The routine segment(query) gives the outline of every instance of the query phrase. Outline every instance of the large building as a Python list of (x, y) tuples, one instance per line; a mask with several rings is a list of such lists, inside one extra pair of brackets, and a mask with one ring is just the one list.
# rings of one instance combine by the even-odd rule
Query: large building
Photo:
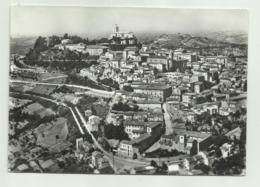
[[(136, 139), (143, 135), (143, 134), (148, 133), (152, 133), (152, 130), (156, 135), (155, 129), (161, 129), (161, 124), (161, 122), (146, 122), (134, 120), (128, 120), (130, 121), (125, 121), (124, 127), (125, 125), (125, 131), (131, 139)], [(158, 131), (159, 134), (162, 131)], [(156, 128), (159, 127), (160, 127), (160, 128)]]
[(90, 54), (88, 55), (94, 56), (98, 56), (105, 53), (106, 51), (107, 53), (108, 47), (96, 45), (88, 45), (86, 49), (86, 52)]
[(151, 97), (159, 98), (161, 102), (162, 101), (165, 101), (167, 97), (169, 97), (170, 96), (172, 92), (172, 88), (170, 86), (164, 85), (161, 86), (149, 84), (147, 85), (141, 85), (133, 88), (134, 92), (137, 93), (145, 94), (150, 96)]
[(155, 68), (160, 72), (168, 71), (169, 70), (171, 66), (170, 67), (170, 62), (168, 58), (164, 56), (151, 56), (147, 58), (147, 64), (150, 66)]
[(137, 45), (137, 39), (133, 33), (131, 32), (120, 32), (118, 24), (117, 26), (116, 24), (113, 30), (113, 32), (108, 38), (110, 42), (110, 48), (113, 50), (122, 50), (126, 47), (129, 46), (133, 46)]
[(171, 70), (173, 71), (182, 72), (182, 73), (185, 72), (187, 66), (188, 60), (186, 59), (181, 59), (177, 60), (173, 60), (172, 62), (172, 66)]
[(197, 61), (197, 57), (196, 53), (191, 52), (181, 48), (174, 51), (174, 60), (188, 60), (188, 62), (193, 62)]
[(65, 49), (67, 49), (71, 51), (75, 51), (82, 52), (84, 53), (86, 48), (86, 45), (83, 43), (80, 43), (76, 44), (68, 44), (64, 45)]
[(118, 155), (133, 158), (137, 158), (155, 142), (159, 139), (162, 133), (162, 123), (160, 122), (148, 122), (144, 124), (143, 123), (143, 128), (140, 128), (140, 130), (136, 129), (136, 127), (129, 125), (128, 127), (132, 132), (134, 134), (142, 131), (142, 133), (140, 136), (136, 137), (131, 140), (130, 141), (126, 140), (121, 141), (118, 150)]

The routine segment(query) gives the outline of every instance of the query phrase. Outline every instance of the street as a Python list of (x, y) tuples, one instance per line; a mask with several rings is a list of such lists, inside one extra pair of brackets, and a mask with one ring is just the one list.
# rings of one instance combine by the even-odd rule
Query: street
[(171, 121), (171, 118), (168, 112), (167, 108), (166, 103), (163, 103), (164, 116), (165, 126), (165, 134), (168, 135), (173, 133), (173, 125)]

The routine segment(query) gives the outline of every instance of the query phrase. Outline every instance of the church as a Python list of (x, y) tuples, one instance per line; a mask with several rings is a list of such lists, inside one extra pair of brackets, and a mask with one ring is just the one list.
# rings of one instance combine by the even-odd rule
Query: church
[(127, 47), (130, 46), (137, 46), (138, 44), (136, 36), (132, 33), (134, 32), (120, 32), (119, 28), (120, 27), (116, 24), (113, 30), (113, 33), (111, 34), (110, 35), (108, 39), (109, 39), (110, 43), (110, 48), (113, 50), (122, 50)]

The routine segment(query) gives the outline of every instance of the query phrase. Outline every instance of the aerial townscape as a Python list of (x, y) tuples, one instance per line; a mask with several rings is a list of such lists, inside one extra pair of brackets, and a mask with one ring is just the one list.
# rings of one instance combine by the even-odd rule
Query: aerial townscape
[(247, 74), (247, 43), (235, 43), (231, 35), (236, 33), (229, 33), (227, 37), (216, 32), (210, 36), (205, 33), (195, 35), (182, 33), (141, 35), (128, 31), (122, 31), (120, 25), (112, 24), (110, 34), (94, 39), (68, 33), (59, 35), (39, 36), (32, 38), (30, 46), (26, 43), (30, 39), (11, 38), (9, 105), (9, 117), (8, 166), (10, 172), (45, 173), (115, 174), (168, 175), (245, 175), (246, 166)]

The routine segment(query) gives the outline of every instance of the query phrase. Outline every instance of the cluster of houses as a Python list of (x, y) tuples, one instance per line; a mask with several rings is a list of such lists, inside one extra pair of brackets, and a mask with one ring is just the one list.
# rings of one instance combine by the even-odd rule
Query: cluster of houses
[[(138, 46), (132, 33), (120, 33), (117, 25), (109, 38), (115, 40), (113, 44), (123, 47), (120, 49), (109, 48), (99, 54), (98, 65), (95, 65), (100, 77), (105, 78), (110, 78), (118, 82), (120, 90), (116, 91), (115, 97), (120, 96), (126, 102), (131, 102), (139, 107), (140, 111), (119, 111), (111, 110), (106, 118), (107, 122), (117, 125), (123, 120), (124, 122), (125, 131), (130, 137), (131, 141), (122, 141), (119, 146), (118, 153), (124, 156), (133, 157), (139, 156), (142, 152), (159, 139), (163, 148), (170, 149), (175, 149), (188, 153), (191, 147), (193, 140), (197, 140), (199, 146), (203, 145), (210, 136), (210, 130), (203, 130), (203, 132), (198, 132), (188, 131), (182, 128), (174, 134), (167, 135), (163, 135), (163, 129), (165, 125), (164, 113), (162, 105), (166, 104), (172, 119), (177, 115), (185, 121), (195, 122), (196, 116), (206, 112), (212, 115), (217, 114), (225, 116), (235, 112), (241, 108), (246, 108), (247, 60), (244, 56), (237, 56), (235, 61), (224, 55), (208, 56), (201, 56), (197, 50), (192, 51), (180, 48), (176, 50), (157, 48), (146, 45)], [(82, 69), (81, 74), (97, 81), (97, 73), (91, 68), (86, 69)], [(151, 129), (154, 133), (148, 133), (148, 129), (150, 123), (156, 123), (155, 129)], [(131, 91), (123, 89), (130, 86)], [(132, 40), (132, 42), (126, 42), (126, 40)], [(116, 41), (116, 37), (121, 39)]]

